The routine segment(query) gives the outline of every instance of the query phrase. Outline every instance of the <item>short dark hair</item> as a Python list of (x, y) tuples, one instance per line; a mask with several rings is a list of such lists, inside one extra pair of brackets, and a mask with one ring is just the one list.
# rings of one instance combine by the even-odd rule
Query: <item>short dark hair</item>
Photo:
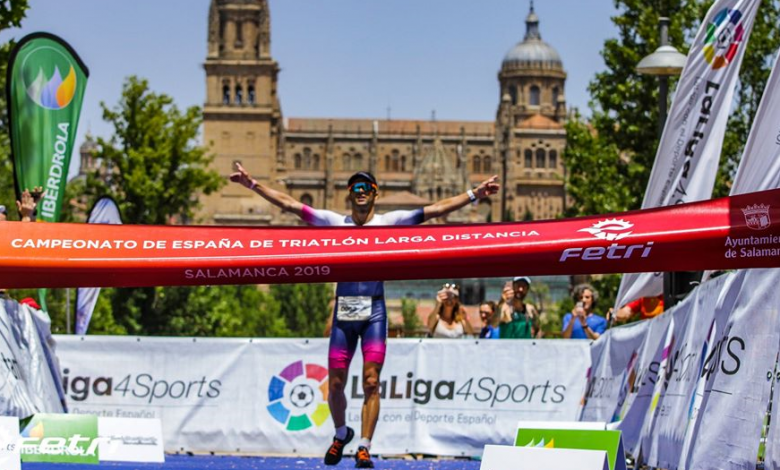
[(347, 186), (349, 187), (353, 185), (356, 181), (360, 179), (364, 179), (377, 186), (378, 184), (376, 178), (369, 172), (363, 171), (359, 171), (351, 176), (348, 181)]

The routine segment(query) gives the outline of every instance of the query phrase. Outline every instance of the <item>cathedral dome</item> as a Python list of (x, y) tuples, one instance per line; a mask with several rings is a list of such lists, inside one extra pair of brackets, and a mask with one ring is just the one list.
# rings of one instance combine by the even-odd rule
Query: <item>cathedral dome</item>
[(513, 47), (505, 56), (502, 63), (502, 69), (513, 68), (524, 68), (563, 69), (562, 61), (560, 56), (554, 48), (542, 40), (539, 30), (539, 20), (533, 8), (533, 3), (531, 3), (531, 8), (526, 20), (527, 29), (524, 39)]

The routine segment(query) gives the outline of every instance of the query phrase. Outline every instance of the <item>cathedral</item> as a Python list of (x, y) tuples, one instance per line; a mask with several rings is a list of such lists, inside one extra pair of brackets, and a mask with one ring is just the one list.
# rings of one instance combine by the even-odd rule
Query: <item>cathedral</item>
[[(501, 178), (502, 191), (492, 198), (449, 215), (447, 223), (471, 223), (554, 218), (565, 209), (564, 168), (561, 157), (565, 144), (566, 104), (564, 90), (566, 76), (560, 56), (554, 48), (543, 41), (533, 3), (526, 18), (524, 38), (508, 51), (499, 67), (495, 121), (457, 121), (285, 117), (277, 91), (280, 67), (271, 51), (271, 18), (268, 0), (211, 0), (208, 25), (208, 51), (204, 66), (206, 74), (206, 101), (204, 105), (204, 140), (215, 156), (214, 169), (226, 176), (232, 172), (233, 163), (239, 160), (258, 181), (280, 190), (313, 207), (348, 213), (347, 178), (356, 171), (367, 170), (375, 174), (380, 184), (379, 212), (416, 208), (465, 191), (496, 173)], [(202, 197), (202, 223), (225, 225), (292, 225), (300, 222), (238, 185), (229, 184), (216, 194)]]

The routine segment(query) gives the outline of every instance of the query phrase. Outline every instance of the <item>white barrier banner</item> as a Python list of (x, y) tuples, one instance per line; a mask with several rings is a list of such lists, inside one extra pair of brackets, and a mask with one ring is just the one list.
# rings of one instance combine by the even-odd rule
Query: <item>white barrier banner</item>
[(592, 364), (585, 395), (583, 411), (580, 420), (585, 421), (610, 422), (620, 419), (619, 412), (626, 399), (635, 378), (637, 360), (651, 322), (639, 322), (617, 328), (611, 329), (608, 334), (601, 336), (591, 347), (591, 356)]
[(0, 301), (0, 358), (4, 369), (0, 377), (0, 414), (7, 416), (25, 417), (42, 412), (59, 412), (63, 411), (58, 392), (58, 385), (52, 373), (47, 355), (47, 348), (31, 308), (20, 304), (13, 300), (7, 299)]
[(616, 417), (620, 424), (618, 429), (622, 431), (624, 443), (627, 452), (633, 455), (638, 455), (642, 433), (655, 386), (659, 379), (659, 374), (663, 351), (664, 341), (672, 324), (671, 310), (651, 320), (644, 341), (639, 349), (639, 353), (629, 377), (627, 386), (628, 394), (616, 413)]
[(780, 342), (780, 291), (777, 287), (780, 282), (780, 269), (745, 270), (733, 308), (716, 311), (717, 330), (715, 346), (705, 362), (704, 371), (706, 382), (703, 399), (688, 458), (688, 469), (733, 469), (754, 468), (769, 398), (773, 372)]
[[(332, 440), (333, 427), (327, 402), (327, 339), (211, 339), (56, 336), (71, 412), (111, 417), (161, 418), (167, 451), (268, 452), (321, 455)], [(484, 444), (512, 444), (518, 420), (575, 421), (590, 361), (587, 341), (574, 340), (516, 341), (432, 340), (390, 340), (381, 379), (382, 398), (380, 415), (372, 449), (378, 453), (426, 453), (457, 456), (481, 454)], [(347, 423), (358, 431), (362, 401), (361, 360), (359, 351), (351, 366), (346, 391), (348, 400)], [(346, 448), (346, 452), (356, 452), (356, 440)]]
[(704, 360), (710, 347), (708, 341), (711, 335), (716, 307), (727, 308), (733, 303), (728, 289), (724, 289), (726, 281), (735, 277), (722, 276), (698, 288), (682, 303), (675, 307), (673, 312), (674, 322), (673, 344), (661, 380), (661, 393), (655, 411), (655, 421), (649, 448), (643, 448), (649, 466), (677, 469), (687, 425), (693, 412), (692, 401), (704, 364)]

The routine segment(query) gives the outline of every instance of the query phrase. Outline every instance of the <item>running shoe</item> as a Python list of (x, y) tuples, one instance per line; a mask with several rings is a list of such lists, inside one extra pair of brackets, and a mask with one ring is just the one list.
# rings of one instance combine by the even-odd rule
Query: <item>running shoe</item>
[(333, 441), (324, 458), (324, 465), (337, 465), (341, 461), (344, 449), (344, 447), (354, 438), (354, 433), (353, 428), (347, 427), (347, 435), (343, 440), (334, 437)]
[(365, 446), (360, 446), (356, 455), (355, 454), (356, 464), (356, 468), (374, 468), (374, 465), (371, 459), (370, 454), (368, 450)]

